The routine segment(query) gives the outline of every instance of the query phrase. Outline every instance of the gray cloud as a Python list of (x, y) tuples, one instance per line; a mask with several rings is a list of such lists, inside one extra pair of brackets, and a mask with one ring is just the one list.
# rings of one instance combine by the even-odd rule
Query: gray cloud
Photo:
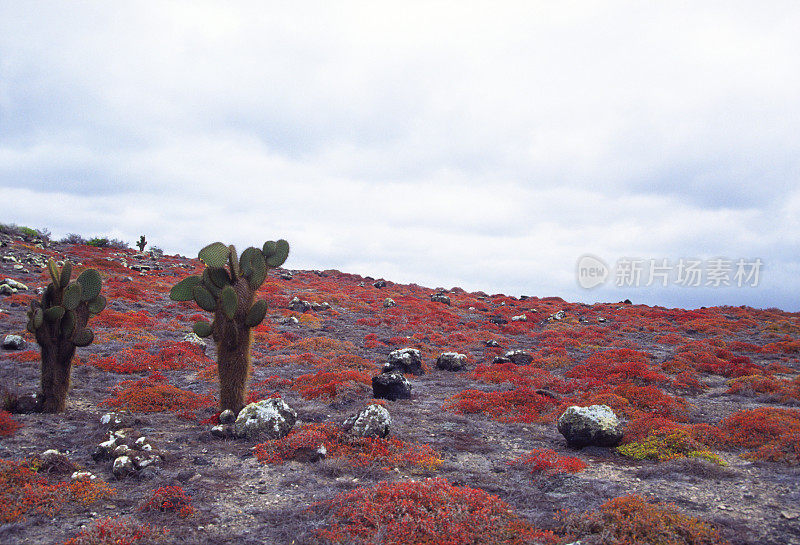
[[(731, 2), (722, 7), (648, 6), (625, 2), (598, 5), (515, 3), (411, 3), (398, 10), (371, 3), (325, 3), (265, 8), (259, 3), (150, 3), (123, 5), (41, 3), (0, 6), (0, 186), (15, 191), (16, 204), (4, 220), (50, 228), (55, 233), (105, 234), (133, 241), (142, 233), (164, 249), (193, 255), (204, 243), (219, 239), (245, 246), (282, 235), (293, 243), (292, 267), (337, 268), (401, 281), (586, 300), (626, 298), (663, 305), (749, 304), (797, 309), (800, 195), (795, 188), (800, 168), (800, 68), (799, 9), (791, 2), (767, 9)], [(655, 289), (582, 291), (574, 280), (575, 259), (586, 252), (606, 258), (760, 257), (768, 264), (762, 287), (749, 290)]]

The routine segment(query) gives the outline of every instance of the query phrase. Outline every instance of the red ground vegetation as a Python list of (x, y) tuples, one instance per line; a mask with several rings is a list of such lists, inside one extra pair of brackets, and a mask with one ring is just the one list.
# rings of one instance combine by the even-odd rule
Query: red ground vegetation
[(315, 507), (327, 509), (329, 524), (317, 534), (326, 542), (360, 544), (375, 543), (379, 536), (384, 536), (380, 542), (389, 545), (475, 545), (479, 544), (514, 545), (541, 543), (556, 543), (557, 539), (552, 533), (539, 530), (520, 519), (503, 500), (478, 489), (455, 486), (443, 479), (428, 479), (423, 481), (383, 482), (372, 488), (361, 488), (341, 494)]

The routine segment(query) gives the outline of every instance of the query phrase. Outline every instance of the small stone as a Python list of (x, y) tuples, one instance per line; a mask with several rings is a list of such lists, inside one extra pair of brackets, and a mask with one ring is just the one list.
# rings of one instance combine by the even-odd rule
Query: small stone
[(219, 422), (222, 424), (232, 424), (236, 419), (237, 415), (231, 409), (226, 409), (220, 413), (219, 418)]
[(30, 394), (19, 396), (16, 401), (15, 407), (15, 412), (22, 414), (38, 413), (42, 411), (43, 399), (41, 395), (37, 393), (34, 394)]
[(492, 339), (484, 341), (484, 345), (487, 347), (500, 347), (500, 343), (495, 340), (490, 340)]
[(437, 302), (445, 304), (449, 306), (451, 305), (451, 301), (449, 297), (441, 293), (435, 293), (430, 296), (430, 300), (433, 302)]
[(397, 304), (394, 300), (390, 298), (386, 298), (383, 303), (384, 308), (389, 308), (397, 306)]
[(380, 289), (385, 287), (386, 285), (386, 281), (381, 279), (376, 281), (373, 284), (374, 287)]

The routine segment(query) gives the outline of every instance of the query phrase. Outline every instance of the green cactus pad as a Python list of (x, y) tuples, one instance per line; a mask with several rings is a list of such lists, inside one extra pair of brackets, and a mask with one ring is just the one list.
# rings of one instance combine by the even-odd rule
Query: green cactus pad
[(257, 248), (249, 247), (242, 252), (239, 261), (239, 266), (242, 276), (249, 277), (252, 273), (252, 268), (251, 259), (253, 252), (262, 253)]
[(33, 314), (32, 320), (33, 326), (37, 329), (42, 326), (44, 318), (44, 314), (41, 308), (36, 308)]
[(83, 347), (87, 346), (93, 342), (94, 336), (93, 331), (87, 328), (85, 328), (76, 332), (73, 337), (72, 342), (75, 346)]
[(212, 333), (212, 328), (210, 323), (202, 321), (204, 322), (196, 322), (193, 326), (193, 332), (200, 337), (209, 337)]
[(199, 284), (210, 292), (215, 299), (218, 299), (221, 292), (221, 288), (216, 286), (208, 274), (208, 269), (205, 269), (203, 276), (203, 281)]
[(70, 261), (65, 261), (61, 271), (59, 282), (59, 286), (68, 286), (71, 278), (72, 270), (72, 265)]
[(260, 300), (255, 302), (248, 312), (245, 318), (245, 325), (248, 327), (255, 327), (264, 319), (267, 309), (267, 305), (266, 301)]
[(100, 313), (106, 307), (107, 301), (105, 297), (100, 295), (88, 302), (88, 309), (90, 313), (94, 315)]
[(64, 338), (69, 338), (74, 331), (76, 323), (76, 315), (72, 310), (68, 310), (64, 315), (61, 324), (61, 332)]
[(220, 297), (223, 311), (228, 318), (232, 320), (236, 312), (238, 304), (238, 297), (232, 286), (226, 286), (222, 291)]
[[(261, 251), (255, 248), (247, 248), (253, 251), (249, 253), (249, 263), (251, 271), (249, 275), (247, 275), (250, 287), (255, 290), (261, 286), (266, 278), (267, 274), (267, 269), (266, 262)], [(247, 252), (247, 250), (243, 254), (243, 258)]]
[(57, 289), (60, 285), (60, 273), (58, 267), (56, 263), (53, 259), (49, 259), (47, 264), (48, 266), (49, 273), (52, 279), (53, 284)]
[(83, 301), (90, 301), (99, 295), (102, 285), (102, 280), (100, 274), (94, 269), (86, 269), (77, 277), (77, 282), (81, 284), (82, 290), (82, 295), (81, 297)]
[(215, 242), (201, 249), (198, 256), (208, 267), (224, 267), (228, 260), (229, 252), (229, 247), (220, 242)]
[(209, 272), (208, 273), (208, 277), (215, 286), (222, 288), (226, 285), (230, 284), (231, 280), (226, 269), (224, 268), (209, 267), (204, 271), (204, 277), (206, 276), (205, 271)]
[(276, 241), (266, 241), (263, 246), (262, 250), (263, 256), (264, 254), (265, 259), (275, 254), (276, 250)]
[[(82, 292), (82, 286), (77, 282), (73, 282), (64, 289), (62, 300), (62, 305), (68, 310), (75, 310), (81, 302)], [(66, 264), (64, 269), (61, 271), (66, 270)], [(65, 277), (62, 273), (62, 279)]]
[(285, 262), (288, 257), (290, 248), (288, 241), (281, 239), (275, 242), (274, 252), (266, 258), (266, 263), (269, 267), (274, 268), (280, 267)]
[(193, 298), (200, 308), (207, 311), (212, 312), (217, 309), (217, 302), (215, 298), (208, 289), (201, 285), (197, 285), (192, 289)]
[(65, 311), (64, 307), (60, 306), (53, 306), (44, 311), (44, 319), (49, 322), (55, 322), (61, 319)]
[(177, 301), (188, 301), (193, 299), (192, 289), (201, 282), (201, 276), (190, 276), (177, 283), (170, 291), (170, 299)]

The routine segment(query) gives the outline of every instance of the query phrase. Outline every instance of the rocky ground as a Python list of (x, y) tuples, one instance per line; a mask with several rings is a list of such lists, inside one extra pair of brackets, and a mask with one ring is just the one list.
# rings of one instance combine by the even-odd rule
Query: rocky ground
[[(438, 371), (433, 364), (434, 353), (454, 348), (444, 341), (427, 339), (422, 349), (428, 373), (409, 377), (413, 398), (388, 402), (394, 437), (431, 446), (439, 452), (443, 463), (436, 469), (352, 467), (335, 458), (312, 463), (291, 461), (278, 465), (259, 464), (251, 449), (259, 440), (214, 438), (207, 420), (217, 413), (212, 405), (201, 407), (191, 419), (171, 412), (138, 412), (105, 406), (119, 382), (146, 377), (148, 372), (128, 374), (106, 371), (91, 363), (89, 356), (109, 357), (140, 342), (154, 348), (164, 343), (182, 341), (192, 324), (180, 317), (202, 312), (193, 306), (169, 302), (167, 288), (199, 266), (197, 260), (53, 243), (39, 248), (35, 242), (4, 237), (0, 277), (19, 281), (30, 288), (0, 298), (0, 335), (21, 334), (28, 343), (22, 351), (37, 349), (31, 335), (25, 333), (25, 311), (35, 289), (46, 285), (46, 257), (68, 258), (99, 268), (112, 292), (120, 293), (127, 286), (143, 290), (148, 296), (109, 297), (109, 309), (121, 314), (142, 313), (153, 319), (147, 326), (96, 326), (96, 343), (79, 349), (66, 411), (60, 414), (16, 414), (13, 418), (23, 427), (0, 439), (0, 458), (7, 460), (33, 459), (49, 448), (64, 452), (74, 464), (109, 482), (116, 494), (89, 506), (69, 504), (53, 515), (31, 513), (26, 518), (0, 525), (0, 543), (63, 543), (98, 518), (128, 515), (147, 523), (168, 528), (164, 543), (313, 544), (313, 531), (325, 525), (324, 516), (308, 507), (342, 492), (381, 481), (442, 477), (456, 484), (482, 489), (503, 499), (523, 518), (543, 528), (554, 528), (553, 515), (560, 510), (593, 510), (609, 499), (631, 493), (675, 504), (685, 512), (713, 523), (725, 539), (737, 544), (800, 544), (800, 469), (792, 464), (745, 460), (736, 449), (718, 451), (726, 466), (689, 457), (662, 462), (629, 459), (608, 448), (588, 447), (578, 451), (569, 449), (553, 422), (500, 422), (482, 414), (460, 414), (444, 408), (452, 397), (469, 388), (496, 389), (499, 385), (478, 384), (469, 372), (496, 356), (480, 342), (466, 342), (456, 347), (469, 356), (467, 372)], [(377, 374), (391, 350), (403, 347), (390, 340), (407, 331), (408, 324), (363, 321), (383, 312), (383, 298), (393, 292), (401, 307), (409, 297), (425, 297), (433, 291), (417, 287), (373, 288), (373, 280), (336, 272), (295, 271), (290, 281), (270, 270), (268, 296), (284, 302), (293, 297), (330, 302), (331, 310), (296, 312), (272, 304), (267, 318), (273, 334), (291, 333), (292, 342), (320, 336), (351, 343), (356, 354), (373, 363)], [(147, 437), (164, 455), (164, 461), (142, 474), (115, 479), (109, 461), (91, 458), (96, 446), (109, 437), (101, 416), (116, 409), (126, 426)], [(754, 395), (728, 395), (728, 377), (706, 374), (704, 391), (683, 394), (690, 407), (691, 422), (716, 423), (739, 410), (766, 406), (793, 407), (796, 400), (778, 402)], [(274, 390), (298, 413), (299, 424), (331, 421), (338, 424), (357, 412), (373, 396), (367, 386), (335, 399), (304, 399), (296, 389), (275, 386)], [(296, 359), (290, 345), (275, 348), (255, 343), (253, 383), (272, 377), (289, 381), (316, 370), (313, 364)], [(547, 448), (585, 460), (589, 467), (580, 473), (545, 478), (507, 464), (510, 459), (536, 448)], [(0, 352), (0, 383), (11, 395), (30, 393), (38, 388), (39, 362), (15, 359), (18, 350)], [(599, 309), (549, 300), (518, 301), (513, 313), (540, 306), (529, 332), (538, 333), (552, 327), (547, 309), (565, 308), (567, 317), (605, 315), (604, 328), (623, 321), (605, 306)], [(195, 512), (189, 517), (138, 510), (156, 488), (178, 485), (191, 497)], [(672, 357), (675, 346), (656, 342), (657, 330), (640, 326), (614, 330), (616, 335), (652, 355), (656, 364)], [(214, 393), (214, 382), (192, 368), (161, 371), (175, 387), (200, 394)], [(455, 304), (461, 298), (479, 299), (485, 295), (449, 290), (453, 306), (426, 300), (425, 305), (441, 305), (463, 325), (475, 311)], [(531, 333), (498, 329), (504, 348), (538, 349), (540, 342)], [(781, 376), (790, 380), (800, 368), (793, 353), (750, 354), (755, 365), (779, 361), (794, 371)], [(735, 332), (736, 341), (763, 345), (768, 341), (760, 324)], [(596, 348), (583, 345), (568, 352), (578, 362)], [(703, 333), (684, 328), (680, 334), (689, 339), (704, 338)], [(361, 292), (376, 293), (368, 304), (355, 303)], [(783, 320), (797, 325), (798, 315), (774, 312)], [(211, 341), (205, 352), (209, 364), (213, 364), (215, 348)], [(371, 333), (378, 341), (374, 347), (364, 341)], [(299, 318), (299, 323), (282, 323), (290, 315)], [(570, 328), (580, 328), (584, 322), (572, 320)]]

